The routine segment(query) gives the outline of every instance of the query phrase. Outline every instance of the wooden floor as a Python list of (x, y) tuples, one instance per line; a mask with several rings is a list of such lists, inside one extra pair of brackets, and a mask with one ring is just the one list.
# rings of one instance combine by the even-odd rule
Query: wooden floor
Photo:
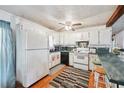
[(91, 72), (89, 80), (89, 84), (88, 87), (91, 88), (95, 88), (94, 83), (95, 83), (94, 78), (94, 74), (95, 73)]
[[(50, 86), (49, 87), (49, 82), (57, 76), (59, 75), (57, 74), (59, 74), (68, 66), (64, 66), (63, 68), (54, 74), (53, 75), (49, 75), (40, 80), (31, 86), (30, 88), (49, 88)], [(93, 75), (94, 77), (93, 73), (90, 74), (89, 85), (88, 84), (89, 88), (94, 88), (94, 82), (93, 84), (94, 80)]]

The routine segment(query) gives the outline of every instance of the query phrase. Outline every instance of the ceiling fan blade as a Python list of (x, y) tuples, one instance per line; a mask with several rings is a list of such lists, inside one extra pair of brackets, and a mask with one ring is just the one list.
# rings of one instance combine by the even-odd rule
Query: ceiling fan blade
[(74, 27), (73, 29), (72, 27), (72, 31), (75, 31)]
[(72, 24), (72, 26), (78, 26), (83, 24), (81, 23), (74, 23), (76, 24)]
[(56, 31), (60, 31), (65, 28), (63, 27), (60, 28)]
[(61, 25), (66, 25), (63, 23), (58, 23)]

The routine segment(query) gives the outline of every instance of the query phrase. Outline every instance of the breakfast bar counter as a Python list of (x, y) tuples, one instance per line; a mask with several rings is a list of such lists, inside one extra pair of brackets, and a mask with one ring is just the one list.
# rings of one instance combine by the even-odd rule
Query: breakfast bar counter
[(124, 85), (124, 62), (117, 56), (113, 54), (100, 54), (98, 55), (102, 65), (104, 68), (108, 77), (109, 81), (118, 85), (116, 86), (119, 87), (119, 85)]

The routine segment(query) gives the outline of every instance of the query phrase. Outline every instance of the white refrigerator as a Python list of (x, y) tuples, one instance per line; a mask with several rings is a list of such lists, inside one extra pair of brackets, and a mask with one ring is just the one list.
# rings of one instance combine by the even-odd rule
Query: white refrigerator
[(16, 41), (17, 46), (16, 50), (17, 52), (16, 59), (17, 57), (16, 62), (16, 73), (17, 81), (21, 83), (24, 87), (28, 87), (48, 74), (49, 74), (49, 64), (48, 66), (49, 60), (49, 52), (48, 43), (48, 39), (47, 35), (40, 32), (41, 31), (22, 30), (18, 30), (16, 34), (17, 40), (16, 39), (17, 43)]

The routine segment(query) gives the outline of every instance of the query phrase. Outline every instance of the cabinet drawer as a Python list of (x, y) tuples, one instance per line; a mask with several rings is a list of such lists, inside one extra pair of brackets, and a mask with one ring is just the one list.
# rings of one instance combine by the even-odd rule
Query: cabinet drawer
[(88, 66), (86, 65), (75, 63), (74, 62), (74, 67), (79, 69), (88, 70)]
[(80, 59), (74, 58), (74, 62), (86, 64), (88, 64), (88, 57), (84, 57), (84, 59)]

